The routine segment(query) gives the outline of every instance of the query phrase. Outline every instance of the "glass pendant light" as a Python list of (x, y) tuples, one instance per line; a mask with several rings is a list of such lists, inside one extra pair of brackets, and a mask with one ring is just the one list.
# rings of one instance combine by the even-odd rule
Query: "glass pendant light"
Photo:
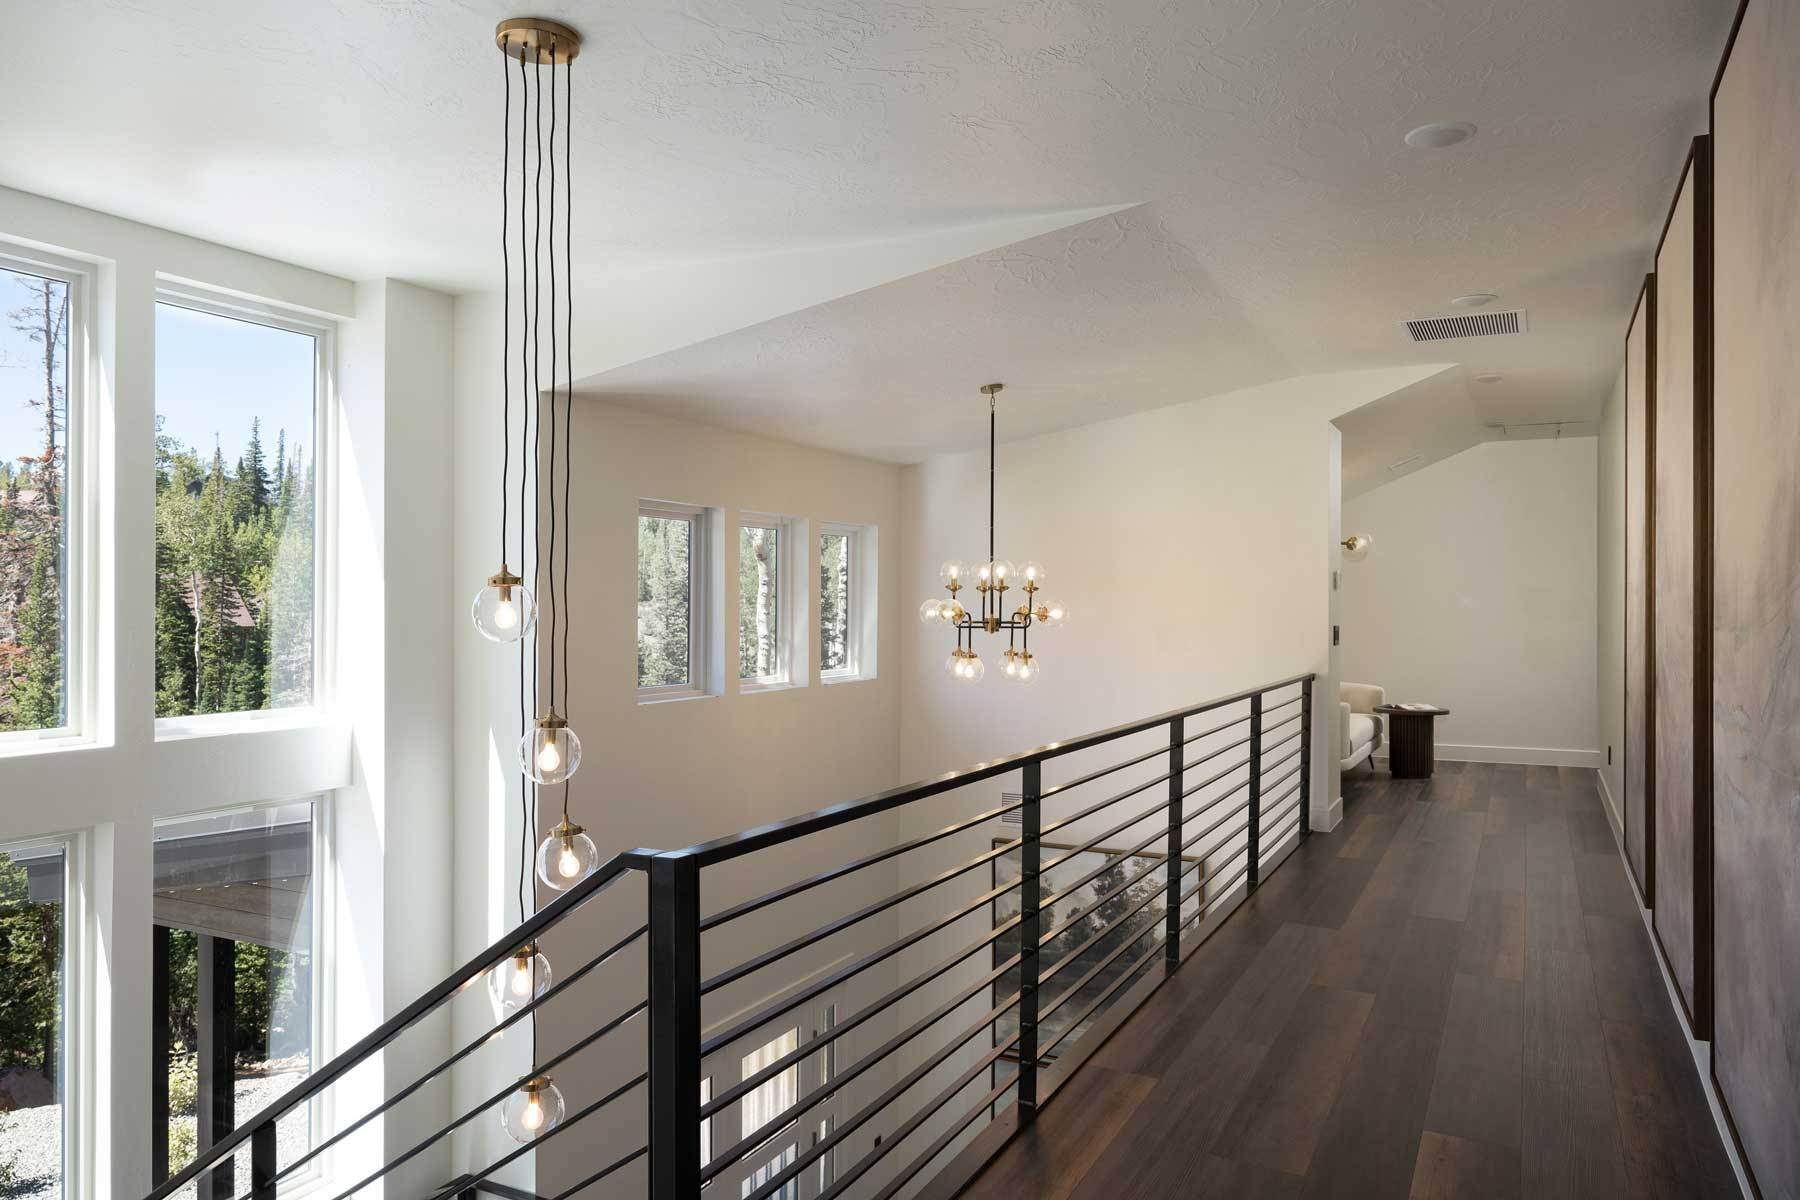
[(509, 1013), (541, 997), (551, 984), (552, 974), (549, 962), (534, 943), (527, 943), (490, 970), (488, 980), (490, 994), (505, 1013)]
[(519, 577), (515, 575), (503, 564), (501, 568), (476, 595), (471, 606), (471, 615), (476, 628), (482, 635), (492, 641), (504, 643), (516, 642), (526, 636), (535, 625), (537, 614), (535, 599)]
[(519, 757), (522, 771), (536, 783), (551, 785), (565, 782), (578, 770), (581, 759), (581, 741), (565, 720), (552, 710), (537, 720), (520, 743)]
[(569, 821), (566, 816), (542, 842), (536, 856), (536, 873), (544, 885), (556, 891), (566, 891), (588, 875), (598, 862), (598, 852), (594, 843), (582, 827)]
[(565, 1115), (565, 1104), (561, 1093), (549, 1076), (540, 1076), (526, 1082), (513, 1092), (503, 1104), (502, 1123), (508, 1135), (516, 1142), (522, 1145), (530, 1143), (558, 1126)]
[(1056, 601), (1044, 601), (1039, 603), (1033, 611), (1033, 617), (1038, 623), (1048, 627), (1054, 627), (1061, 626), (1067, 620), (1068, 611), (1066, 606)]

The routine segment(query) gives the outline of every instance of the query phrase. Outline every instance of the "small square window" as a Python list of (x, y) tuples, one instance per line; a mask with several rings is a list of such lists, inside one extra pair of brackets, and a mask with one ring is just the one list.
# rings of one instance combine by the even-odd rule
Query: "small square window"
[(819, 600), (819, 642), (821, 679), (825, 682), (873, 678), (875, 674), (875, 527), (828, 524), (823, 527), (819, 540), (820, 595)]
[(637, 549), (637, 683), (640, 699), (658, 699), (705, 694), (707, 681), (706, 640), (707, 510), (693, 506), (644, 501), (639, 506)]

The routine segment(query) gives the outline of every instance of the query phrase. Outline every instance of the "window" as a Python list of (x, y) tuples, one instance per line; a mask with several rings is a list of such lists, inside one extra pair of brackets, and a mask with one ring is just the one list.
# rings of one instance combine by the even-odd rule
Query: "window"
[(706, 681), (704, 622), (707, 509), (648, 501), (640, 503), (638, 529), (637, 685), (643, 698), (651, 699), (703, 693)]
[[(762, 1129), (798, 1101), (799, 1071), (796, 1063), (746, 1094), (741, 1102), (743, 1136), (747, 1136)], [(797, 1049), (799, 1042), (799, 1028), (791, 1028), (741, 1059), (741, 1077), (746, 1079)]]
[(0, 1196), (46, 1200), (63, 1196), (66, 1172), (68, 1116), (67, 956), (68, 921), (67, 846), (60, 842), (0, 849)]
[[(712, 1118), (706, 1118), (701, 1121), (700, 1136), (700, 1164), (703, 1169), (709, 1164), (712, 1156)], [(700, 1086), (700, 1103), (703, 1108), (712, 1101), (712, 1077), (703, 1077)]]
[(314, 704), (316, 691), (318, 431), (328, 364), (328, 330), (268, 313), (249, 313), (186, 295), (165, 297), (156, 309), (156, 716), (166, 718), (303, 708)]
[(70, 726), (71, 606), (71, 532), (76, 520), (71, 483), (71, 392), (77, 381), (70, 349), (79, 313), (75, 294), (78, 275), (59, 276), (37, 268), (19, 270), (0, 258), (0, 734), (60, 730)]
[(874, 556), (875, 531), (873, 527), (825, 525), (819, 540), (820, 582), (820, 677), (826, 682), (874, 677)]
[[(165, 1020), (153, 1041), (152, 1069), (166, 1084), (166, 1090), (153, 1084), (150, 1113), (153, 1153), (166, 1153), (170, 1172), (180, 1170), (203, 1148), (300, 1082), (311, 1069), (319, 1024), (317, 879), (324, 840), (313, 802), (302, 802), (173, 820), (157, 824), (153, 852), (153, 983)], [(310, 1147), (313, 1127), (306, 1105), (285, 1117), (278, 1139), (282, 1163), (290, 1162)], [(249, 1188), (248, 1154), (235, 1161), (238, 1194)]]
[(782, 615), (781, 567), (784, 542), (782, 527), (773, 523), (744, 523), (739, 530), (739, 676), (742, 681), (777, 684), (786, 680), (786, 666), (782, 649), (788, 634)]

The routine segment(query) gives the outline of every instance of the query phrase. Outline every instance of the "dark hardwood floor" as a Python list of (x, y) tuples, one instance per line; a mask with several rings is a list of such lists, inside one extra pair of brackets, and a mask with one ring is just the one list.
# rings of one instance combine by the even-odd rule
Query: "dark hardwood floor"
[(1069, 1087), (963, 1191), (966, 1197), (1126, 1200), (1133, 1197), (1737, 1197), (1738, 1189), (1662, 982), (1590, 770), (1441, 762), (1432, 780), (1400, 781), (1362, 769), (1345, 780), (1345, 819), (1336, 832), (1311, 837), (1087, 1063)]

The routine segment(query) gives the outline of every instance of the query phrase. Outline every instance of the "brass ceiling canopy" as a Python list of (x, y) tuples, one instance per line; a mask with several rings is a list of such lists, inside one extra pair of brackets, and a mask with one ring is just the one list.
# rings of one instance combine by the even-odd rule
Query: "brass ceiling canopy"
[(501, 21), (496, 28), (495, 39), (497, 47), (511, 58), (517, 58), (523, 51), (526, 61), (546, 65), (565, 65), (578, 56), (582, 40), (580, 34), (562, 23), (542, 18), (513, 18)]

